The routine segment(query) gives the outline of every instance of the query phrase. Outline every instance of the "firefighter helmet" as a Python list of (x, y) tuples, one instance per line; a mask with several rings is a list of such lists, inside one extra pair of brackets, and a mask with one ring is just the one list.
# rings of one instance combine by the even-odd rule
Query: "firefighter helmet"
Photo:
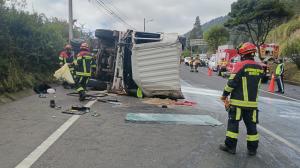
[(245, 42), (247, 43), (242, 44), (238, 50), (238, 53), (242, 55), (252, 54), (256, 52), (257, 50), (256, 46), (253, 44), (249, 42)]
[(80, 49), (83, 49), (88, 50), (89, 48), (88, 44), (86, 43), (82, 43), (80, 47)]
[(68, 45), (65, 45), (64, 49), (68, 50), (66, 49), (72, 49), (72, 46), (70, 44), (66, 44)]

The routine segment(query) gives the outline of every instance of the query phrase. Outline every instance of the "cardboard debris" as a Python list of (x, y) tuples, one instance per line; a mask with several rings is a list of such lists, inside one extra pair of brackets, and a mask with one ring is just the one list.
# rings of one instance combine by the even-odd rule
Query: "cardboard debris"
[(152, 98), (147, 98), (142, 102), (148, 104), (161, 106), (164, 105), (171, 105), (175, 104), (176, 101), (174, 100), (168, 99)]
[(147, 98), (149, 99), (146, 99), (142, 102), (144, 103), (153, 105), (162, 106), (166, 105), (167, 106), (175, 105), (186, 106), (194, 106), (198, 103), (195, 102), (183, 100), (184, 101), (177, 101), (169, 99), (152, 98), (151, 98)]

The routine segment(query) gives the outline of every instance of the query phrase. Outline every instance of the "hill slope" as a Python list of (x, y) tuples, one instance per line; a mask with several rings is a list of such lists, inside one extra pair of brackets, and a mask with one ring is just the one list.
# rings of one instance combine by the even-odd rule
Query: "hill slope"
[[(225, 23), (229, 18), (229, 16), (225, 15), (227, 16), (224, 16), (218, 17), (207, 22), (202, 25), (202, 31), (204, 32), (211, 28), (212, 27), (216, 25), (220, 25)], [(189, 31), (183, 35), (188, 38), (189, 38), (189, 37), (191, 30)]]

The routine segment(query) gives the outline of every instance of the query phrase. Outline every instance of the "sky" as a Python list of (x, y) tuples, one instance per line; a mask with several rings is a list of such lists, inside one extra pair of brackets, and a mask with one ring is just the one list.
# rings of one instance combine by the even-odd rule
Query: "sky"
[[(81, 26), (84, 25), (85, 30), (93, 31), (96, 29), (109, 29), (125, 31), (127, 29), (132, 27), (136, 30), (143, 31), (143, 21), (146, 17), (146, 31), (155, 32), (169, 32), (183, 34), (192, 29), (196, 16), (199, 16), (202, 24), (210, 20), (220, 16), (224, 16), (230, 12), (230, 5), (236, 0), (98, 0), (103, 2), (107, 8), (112, 10), (124, 20), (128, 24), (125, 24), (115, 17), (110, 15), (105, 9), (96, 3), (96, 0), (73, 0), (73, 11), (74, 19), (77, 19), (77, 26)], [(55, 17), (66, 20), (68, 19), (68, 0), (27, 0), (27, 11), (42, 13), (49, 17)]]

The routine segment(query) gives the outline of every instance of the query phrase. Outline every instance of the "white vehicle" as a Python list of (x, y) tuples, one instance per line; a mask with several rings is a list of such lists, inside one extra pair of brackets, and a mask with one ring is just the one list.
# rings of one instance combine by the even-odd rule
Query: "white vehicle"
[(209, 68), (216, 72), (217, 70), (217, 60), (216, 55), (211, 55), (213, 56), (209, 59), (208, 66)]
[(188, 66), (189, 66), (190, 60), (191, 62), (191, 57), (185, 57), (184, 60), (184, 64)]

